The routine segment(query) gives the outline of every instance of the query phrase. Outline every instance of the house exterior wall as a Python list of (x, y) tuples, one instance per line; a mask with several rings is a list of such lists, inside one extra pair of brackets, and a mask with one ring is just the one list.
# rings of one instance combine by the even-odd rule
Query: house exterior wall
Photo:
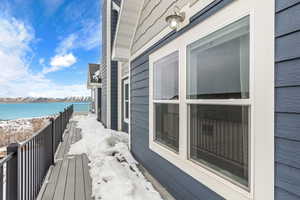
[[(149, 149), (149, 55), (153, 52), (161, 47), (168, 42), (173, 40), (205, 19), (217, 12), (225, 6), (232, 2), (232, 0), (217, 0), (215, 1), (192, 18), (190, 24), (179, 32), (171, 32), (131, 62), (130, 69), (130, 123), (131, 145), (131, 150), (136, 159), (173, 195), (177, 199), (185, 199), (192, 200), (201, 199), (218, 200), (223, 198), (208, 188), (167, 161)], [(144, 9), (151, 4), (158, 1), (146, 1), (143, 9)], [(134, 51), (141, 47), (141, 43), (135, 43)], [(148, 42), (144, 37), (143, 41)], [(158, 16), (157, 12), (155, 16)]]
[[(118, 114), (118, 63), (111, 60), (111, 55), (109, 52), (111, 49), (114, 40), (118, 18), (118, 13), (115, 9), (108, 12), (108, 8), (107, 3), (112, 3), (112, 0), (103, 0), (102, 11), (102, 59), (101, 76), (102, 80), (101, 109), (101, 121), (105, 127), (110, 126), (108, 127), (112, 129), (117, 130), (118, 126), (118, 118), (117, 120)], [(110, 37), (110, 43), (108, 41)], [(108, 16), (110, 12), (111, 14)], [(108, 26), (108, 22), (110, 23)], [(111, 34), (109, 38), (109, 34)]]
[(275, 114), (276, 119), (275, 126), (275, 195), (276, 200), (300, 200), (300, 156), (299, 152), (300, 146), (300, 136), (299, 132), (300, 128), (300, 48), (300, 0), (276, 0), (276, 26), (275, 45), (276, 49), (275, 68), (275, 94), (276, 92), (275, 101), (276, 101)]
[(143, 6), (138, 24), (135, 35), (133, 40), (132, 51), (131, 53), (133, 54), (138, 50), (145, 44), (150, 41), (153, 37), (159, 33), (165, 28), (168, 26), (165, 22), (165, 17), (169, 15), (174, 13), (173, 9), (175, 5), (181, 8), (189, 2), (191, 1), (189, 0), (153, 0), (145, 0)]
[[(111, 91), (111, 108), (110, 106), (111, 112), (111, 116), (110, 114), (111, 120), (111, 129), (116, 130), (118, 129), (118, 62), (116, 61), (111, 61)], [(116, 10), (112, 10), (111, 15), (111, 46), (113, 46), (116, 30), (118, 19), (118, 13)]]
[(107, 44), (106, 40), (107, 36), (107, 0), (103, 0), (102, 11), (102, 61), (101, 70), (102, 86), (101, 105), (101, 121), (106, 128), (107, 125), (107, 61), (106, 57), (107, 57), (106, 52)]

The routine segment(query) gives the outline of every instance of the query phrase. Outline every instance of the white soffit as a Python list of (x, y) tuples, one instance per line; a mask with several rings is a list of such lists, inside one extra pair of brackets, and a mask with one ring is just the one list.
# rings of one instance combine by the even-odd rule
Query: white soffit
[(128, 61), (130, 54), (130, 50), (132, 39), (133, 39), (136, 27), (139, 17), (139, 13), (143, 4), (144, 1), (140, 0), (123, 0), (121, 3), (121, 9), (119, 13), (119, 18), (117, 26), (116, 34), (113, 47), (112, 58), (114, 60), (123, 61)]

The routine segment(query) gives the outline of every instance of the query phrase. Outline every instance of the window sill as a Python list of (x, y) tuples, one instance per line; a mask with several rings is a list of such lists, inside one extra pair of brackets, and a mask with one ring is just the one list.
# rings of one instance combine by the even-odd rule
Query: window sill
[(186, 173), (194, 178), (198, 181), (217, 193), (226, 199), (231, 199), (248, 200), (252, 199), (252, 194), (248, 191), (243, 188), (220, 176), (205, 167), (195, 163), (195, 162), (187, 159), (187, 157), (184, 157), (180, 154), (175, 153), (175, 152), (168, 149), (150, 139), (149, 143), (150, 149)]

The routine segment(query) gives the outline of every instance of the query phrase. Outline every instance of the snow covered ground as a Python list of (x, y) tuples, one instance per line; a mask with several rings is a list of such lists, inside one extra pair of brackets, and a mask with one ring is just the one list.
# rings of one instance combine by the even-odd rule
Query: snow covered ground
[[(22, 119), (10, 120), (0, 121), (0, 147), (4, 147), (10, 143), (16, 142), (20, 142), (30, 137), (36, 132), (42, 128), (49, 120), (49, 117), (40, 117), (38, 118), (26, 118)], [(0, 153), (2, 149), (4, 148), (0, 148)]]
[(82, 129), (82, 139), (76, 143), (72, 145), (69, 154), (81, 154), (86, 153), (90, 161), (90, 172), (93, 182), (93, 195), (96, 200), (100, 199), (103, 200), (162, 200), (161, 196), (145, 178), (139, 170), (137, 166), (137, 161), (132, 156), (128, 147), (128, 134), (121, 132), (114, 131), (109, 129), (105, 129), (100, 123), (96, 121), (96, 116), (92, 115), (86, 116), (76, 116), (72, 119), (78, 121), (78, 127)]

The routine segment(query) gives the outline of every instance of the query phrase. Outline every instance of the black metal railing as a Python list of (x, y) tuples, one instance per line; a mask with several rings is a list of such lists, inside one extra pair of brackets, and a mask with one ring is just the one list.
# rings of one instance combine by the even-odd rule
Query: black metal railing
[(72, 115), (74, 110), (73, 105), (71, 105), (56, 117), (51, 119), (49, 123), (44, 126), (40, 131), (35, 134), (29, 139), (19, 144), (15, 143), (11, 144), (7, 147), (7, 156), (0, 161), (0, 200), (31, 200), (36, 199), (45, 177), (50, 166), (54, 164), (55, 153), (63, 137), (63, 134)]

